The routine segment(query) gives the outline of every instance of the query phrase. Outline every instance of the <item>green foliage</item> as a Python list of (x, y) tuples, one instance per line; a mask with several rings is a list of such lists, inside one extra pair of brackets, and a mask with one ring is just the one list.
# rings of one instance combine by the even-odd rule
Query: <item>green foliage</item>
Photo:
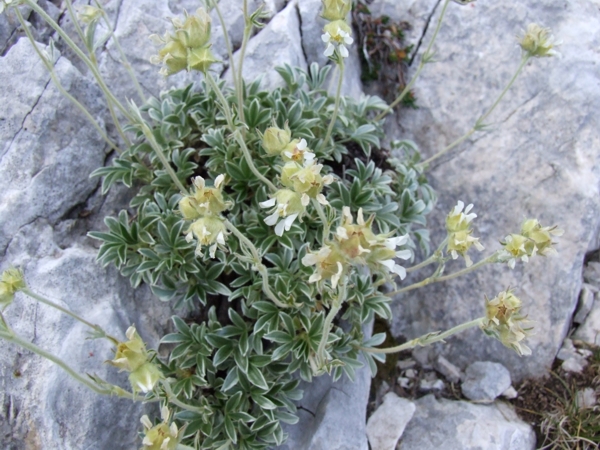
[[(196, 245), (187, 238), (191, 221), (184, 219), (178, 208), (182, 196), (143, 134), (141, 124), (131, 124), (127, 130), (136, 134), (135, 143), (109, 166), (94, 172), (103, 178), (104, 193), (117, 182), (136, 189), (129, 211), (121, 211), (118, 217), (106, 217), (107, 231), (89, 233), (101, 242), (98, 260), (104, 265), (113, 264), (137, 286), (144, 281), (162, 301), (173, 301), (183, 317), (190, 311), (200, 312), (201, 322), (173, 316), (175, 332), (164, 336), (161, 344), (170, 345), (168, 361), (159, 362), (175, 396), (192, 408), (176, 408), (176, 419), (186, 424), (184, 443), (204, 449), (261, 449), (284, 442), (286, 436), (280, 424), (297, 422), (295, 401), (300, 399), (299, 378), (308, 381), (327, 370), (337, 379), (344, 375), (353, 379), (363, 357), (375, 372), (374, 359), (383, 357), (359, 349), (380, 344), (378, 336), (368, 339), (363, 330), (375, 317), (391, 318), (389, 299), (376, 288), (390, 277), (352, 267), (346, 279), (347, 293), (329, 331), (328, 312), (335, 311), (336, 290), (308, 281), (314, 270), (301, 262), (309, 250), (316, 250), (331, 237), (323, 235), (323, 220), (311, 203), (304, 217), (279, 237), (264, 221), (267, 214), (258, 204), (270, 198), (266, 185), (256, 176), (231, 133), (214, 92), (203, 82), (198, 90), (189, 87), (168, 91), (144, 104), (145, 121), (181, 183), (189, 187), (196, 175), (212, 181), (225, 174), (223, 194), (232, 206), (222, 215), (255, 245), (265, 269), (261, 272), (234, 235), (227, 236), (227, 247), (219, 246), (214, 257), (196, 252)], [(347, 205), (355, 214), (361, 207), (366, 216), (374, 213), (374, 231), (391, 235), (410, 234), (410, 245), (429, 245), (424, 225), (435, 198), (417, 165), (419, 159), (399, 154), (400, 144), (393, 144), (399, 159), (387, 161), (385, 171), (369, 158), (375, 152), (381, 153), (382, 124), (369, 118), (386, 105), (377, 97), (343, 98), (330, 142), (323, 142), (333, 114), (333, 101), (323, 87), (329, 68), (312, 65), (308, 72), (287, 66), (277, 69), (286, 85), (271, 91), (260, 90), (259, 82), (244, 85), (244, 141), (257, 171), (276, 184), (283, 166), (280, 158), (267, 155), (261, 146), (262, 135), (268, 126), (288, 127), (294, 139), (304, 138), (323, 166), (322, 173), (335, 175), (335, 181), (323, 191), (330, 204), (324, 210), (332, 231), (340, 223), (342, 208)], [(237, 110), (235, 93), (220, 85), (232, 111)], [(325, 338), (326, 364), (318, 360), (319, 346)], [(264, 292), (271, 291), (286, 308), (276, 305)], [(345, 161), (351, 161), (355, 168), (339, 171)]]

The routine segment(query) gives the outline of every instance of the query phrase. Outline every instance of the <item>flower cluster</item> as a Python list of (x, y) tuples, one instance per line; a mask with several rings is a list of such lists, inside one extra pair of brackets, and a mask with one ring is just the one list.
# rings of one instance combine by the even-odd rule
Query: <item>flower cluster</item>
[(217, 176), (214, 182), (214, 187), (207, 187), (204, 178), (200, 176), (195, 177), (193, 181), (195, 191), (193, 195), (185, 196), (179, 201), (179, 209), (185, 220), (195, 220), (186, 231), (186, 240), (190, 243), (194, 238), (197, 240), (196, 255), (202, 256), (202, 246), (209, 246), (209, 253), (211, 258), (215, 257), (216, 251), (219, 244), (225, 245), (226, 228), (220, 214), (231, 207), (231, 203), (223, 199), (222, 189), (225, 176), (222, 174)]
[(551, 34), (549, 29), (542, 27), (537, 24), (533, 23), (528, 26), (526, 32), (520, 41), (520, 45), (525, 54), (531, 57), (549, 57), (557, 54), (553, 48), (556, 44)]
[(0, 278), (0, 307), (2, 310), (12, 303), (14, 299), (14, 294), (21, 289), (25, 288), (25, 284), (23, 274), (19, 269), (14, 268), (10, 268), (3, 272)]
[(324, 26), (324, 33), (321, 37), (323, 42), (327, 44), (324, 55), (331, 58), (337, 51), (341, 57), (345, 58), (349, 56), (348, 49), (345, 47), (353, 43), (351, 26), (347, 23), (346, 18), (352, 7), (352, 0), (323, 0), (323, 8), (322, 17), (330, 22)]
[(334, 289), (350, 265), (364, 264), (373, 270), (382, 273), (393, 273), (404, 279), (406, 275), (406, 270), (395, 262), (395, 258), (408, 259), (412, 256), (412, 252), (408, 249), (396, 251), (396, 247), (406, 244), (409, 236), (391, 237), (387, 234), (376, 234), (371, 230), (374, 216), (365, 221), (362, 208), (358, 212), (356, 225), (349, 208), (344, 206), (342, 223), (336, 230), (334, 241), (325, 245), (317, 252), (308, 252), (301, 261), (306, 266), (316, 265), (315, 273), (309, 278), (309, 282), (315, 282), (329, 279)]
[(145, 344), (137, 332), (134, 326), (127, 328), (126, 335), (128, 341), (118, 343), (114, 359), (107, 362), (123, 371), (130, 372), (129, 379), (134, 391), (141, 391), (145, 393), (151, 391), (162, 376), (161, 372), (155, 364), (151, 362)]
[(143, 446), (142, 450), (174, 450), (178, 448), (178, 445), (183, 436), (183, 430), (178, 429), (177, 425), (173, 422), (169, 424), (170, 417), (171, 415), (169, 410), (165, 405), (161, 409), (162, 422), (154, 426), (147, 415), (142, 416), (140, 420), (145, 429), (144, 432), (144, 437), (142, 442)]
[(258, 203), (263, 208), (274, 208), (265, 220), (266, 225), (275, 226), (275, 233), (281, 237), (284, 231), (289, 231), (294, 221), (303, 215), (311, 199), (316, 199), (321, 205), (328, 205), (328, 202), (322, 192), (324, 186), (331, 184), (334, 180), (332, 175), (320, 175), (323, 165), (315, 163), (315, 155), (308, 147), (305, 139), (292, 139), (290, 131), (286, 125), (283, 130), (274, 126), (266, 130), (262, 137), (262, 146), (268, 155), (281, 157), (284, 163), (281, 171), (280, 182), (286, 188), (278, 190), (269, 200)]
[(532, 354), (530, 348), (520, 342), (529, 334), (532, 328), (522, 328), (530, 322), (525, 317), (519, 313), (523, 303), (509, 290), (498, 293), (496, 297), (490, 300), (486, 299), (486, 317), (481, 325), (481, 329), (488, 335), (497, 339), (505, 346), (514, 349), (520, 356)]
[(197, 70), (205, 73), (213, 63), (217, 61), (210, 48), (211, 18), (202, 7), (193, 15), (189, 15), (186, 11), (183, 23), (179, 18), (170, 19), (175, 30), (173, 35), (166, 32), (164, 36), (152, 35), (151, 39), (158, 45), (163, 46), (156, 55), (151, 58), (151, 62), (155, 64), (165, 64), (159, 73), (165, 76), (171, 75), (184, 70)]
[(561, 236), (563, 231), (555, 226), (551, 227), (542, 227), (537, 219), (528, 219), (522, 225), (520, 234), (509, 234), (501, 243), (503, 247), (498, 256), (499, 262), (507, 262), (510, 268), (514, 268), (516, 263), (519, 259), (525, 262), (529, 261), (529, 258), (538, 254), (545, 256), (556, 254), (556, 250), (553, 247), (552, 236)]
[(472, 261), (466, 252), (473, 246), (481, 252), (484, 248), (480, 243), (479, 239), (472, 236), (473, 231), (470, 227), (470, 222), (478, 216), (474, 213), (469, 213), (473, 207), (473, 204), (468, 205), (465, 209), (464, 202), (459, 200), (457, 204), (446, 218), (446, 227), (448, 234), (447, 250), (453, 259), (457, 259), (460, 254), (465, 260), (466, 266), (469, 267), (472, 265)]

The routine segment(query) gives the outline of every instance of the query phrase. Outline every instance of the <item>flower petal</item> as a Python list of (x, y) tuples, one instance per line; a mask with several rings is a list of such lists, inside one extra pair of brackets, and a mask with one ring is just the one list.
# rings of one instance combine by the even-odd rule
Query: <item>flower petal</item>
[(266, 208), (274, 206), (276, 204), (276, 200), (275, 198), (271, 198), (271, 199), (261, 202), (259, 202), (259, 206), (262, 208)]

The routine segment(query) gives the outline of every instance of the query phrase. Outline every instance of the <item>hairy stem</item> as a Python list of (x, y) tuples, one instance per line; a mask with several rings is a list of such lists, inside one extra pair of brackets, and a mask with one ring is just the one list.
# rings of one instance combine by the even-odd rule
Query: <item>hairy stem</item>
[(20, 291), (35, 300), (54, 308), (84, 324), (85, 325), (93, 329), (116, 345), (119, 343), (119, 340), (105, 332), (99, 325), (93, 324), (89, 322), (70, 310), (61, 306), (42, 296), (33, 292), (29, 288), (24, 288)]
[(263, 291), (268, 298), (273, 301), (273, 303), (282, 308), (289, 308), (290, 306), (280, 301), (278, 297), (273, 292), (270, 287), (268, 280), (268, 272), (266, 267), (262, 263), (262, 259), (253, 243), (236, 227), (229, 220), (225, 219), (224, 222), (226, 226), (250, 252), (252, 255), (256, 269), (262, 275), (262, 287)]
[(323, 334), (317, 350), (317, 361), (322, 364), (326, 363), (325, 348), (327, 344), (332, 322), (339, 312), (345, 299), (346, 293), (346, 279), (340, 286), (337, 294), (339, 295), (334, 300), (330, 310), (325, 319), (323, 327)]
[(338, 114), (341, 95), (345, 65), (344, 64), (343, 58), (340, 58), (339, 69), (339, 77), (337, 85), (336, 92), (333, 114), (332, 115), (325, 137), (317, 151), (318, 152), (322, 151), (326, 146), (331, 136)]
[(441, 260), (443, 256), (442, 252), (448, 240), (447, 236), (442, 243), (438, 247), (430, 257), (420, 263), (415, 265), (411, 267), (406, 268), (406, 271), (409, 273), (427, 266), (433, 263)]
[(252, 157), (240, 132), (237, 129), (234, 133), (234, 137), (238, 143), (240, 147), (248, 165), (250, 169), (256, 177), (262, 181), (272, 192), (276, 192), (277, 190), (276, 186), (269, 180), (258, 170), (254, 164)]
[(399, 96), (384, 110), (375, 117), (375, 121), (381, 120), (386, 115), (393, 111), (393, 108), (398, 105), (411, 90), (423, 69), (426, 64), (430, 62), (433, 55), (432, 49), (437, 37), (443, 21), (450, 0), (445, 0), (444, 4), (433, 35), (426, 50), (425, 51), (422, 56), (417, 70), (410, 81), (405, 87)]
[(31, 32), (18, 8), (13, 8), (19, 21), (31, 44), (48, 71), (53, 82), (61, 94), (69, 100), (79, 109), (98, 132), (104, 141), (115, 151), (119, 154), (123, 152), (107, 135), (90, 113), (81, 103), (65, 90), (57, 76), (52, 63), (47, 57), (42, 54)]
[(406, 350), (412, 349), (418, 346), (424, 346), (432, 344), (436, 342), (444, 341), (446, 338), (470, 328), (479, 326), (486, 318), (482, 317), (471, 321), (461, 324), (442, 333), (440, 332), (429, 333), (418, 338), (412, 340), (404, 344), (389, 348), (376, 348), (360, 347), (361, 350), (371, 353), (387, 354), (400, 352)]
[(419, 166), (424, 167), (445, 154), (452, 149), (459, 145), (484, 126), (484, 121), (495, 109), (504, 97), (505, 95), (512, 86), (523, 69), (529, 60), (529, 56), (526, 54), (522, 57), (521, 62), (513, 76), (502, 92), (500, 94), (490, 108), (481, 116), (477, 120), (474, 126), (469, 131), (436, 154), (420, 163)]
[(243, 123), (244, 119), (243, 103), (244, 99), (243, 84), (243, 64), (247, 46), (252, 30), (252, 24), (250, 20), (248, 8), (248, 0), (243, 0), (244, 29), (242, 42), (239, 55), (238, 66), (237, 84), (236, 89), (238, 97), (239, 109), (238, 114)]
[(116, 98), (108, 88), (96, 67), (93, 63), (62, 29), (37, 3), (32, 0), (24, 0), (24, 3), (31, 7), (44, 21), (54, 29), (63, 40), (86, 65), (90, 70), (97, 82), (99, 86), (107, 98), (108, 103), (112, 102), (121, 112), (127, 119), (132, 120), (131, 116), (127, 110)]
[(137, 396), (137, 395), (126, 391), (116, 386), (112, 389), (101, 388), (90, 380), (77, 372), (60, 358), (42, 349), (34, 344), (23, 339), (11, 331), (7, 331), (1, 330), (0, 337), (34, 353), (56, 364), (74, 379), (93, 391), (101, 395), (114, 395), (121, 397), (128, 398), (135, 401), (146, 401), (144, 397)]
[(390, 297), (391, 297), (397, 294), (405, 292), (412, 290), (437, 282), (446, 281), (463, 275), (473, 271), (486, 264), (491, 263), (497, 262), (497, 253), (493, 253), (493, 254), (486, 258), (476, 263), (471, 266), (454, 273), (448, 275), (442, 276), (435, 276), (429, 277), (421, 281), (397, 290), (385, 294)]
[(238, 103), (238, 109), (243, 112), (243, 93), (240, 86), (238, 86), (238, 75), (235, 68), (235, 63), (233, 55), (233, 51), (225, 23), (217, 1), (214, 1), (214, 7), (216, 12), (222, 28), (226, 48), (228, 55), (231, 73), (234, 85), (236, 92)]

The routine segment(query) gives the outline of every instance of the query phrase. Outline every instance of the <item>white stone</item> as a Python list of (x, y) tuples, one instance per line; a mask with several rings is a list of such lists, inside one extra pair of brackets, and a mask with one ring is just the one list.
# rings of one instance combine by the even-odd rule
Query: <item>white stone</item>
[(514, 399), (518, 397), (518, 393), (514, 387), (512, 386), (511, 386), (503, 392), (502, 392), (501, 396), (507, 399)]
[(416, 401), (416, 410), (413, 417), (406, 428), (397, 448), (401, 450), (425, 450), (440, 448), (446, 450), (534, 450), (536, 441), (535, 434), (531, 426), (521, 421), (512, 408), (502, 403), (496, 403), (489, 405), (474, 404), (462, 401), (438, 400), (431, 394)]
[(394, 450), (398, 441), (402, 435), (406, 426), (413, 416), (415, 409), (415, 404), (408, 400), (402, 398), (391, 392), (384, 397), (384, 403), (372, 414), (367, 423), (367, 434), (371, 450)]
[(591, 309), (583, 322), (577, 329), (573, 336), (575, 338), (594, 345), (600, 345), (600, 298), (596, 296)]
[(593, 408), (597, 404), (597, 399), (596, 394), (594, 388), (588, 387), (583, 389), (576, 392), (576, 398), (575, 396), (576, 403), (578, 408), (583, 409)]
[(398, 369), (403, 370), (414, 367), (416, 363), (413, 359), (407, 359), (405, 360), (399, 360), (397, 363), (397, 365)]
[(511, 385), (511, 379), (510, 374), (504, 366), (498, 363), (477, 361), (468, 366), (465, 372), (465, 377), (461, 385), (462, 394), (470, 400), (484, 402), (491, 402), (508, 389)]
[(585, 320), (594, 305), (595, 291), (597, 292), (597, 289), (592, 285), (584, 283), (581, 290), (578, 303), (576, 312), (573, 318), (573, 322), (578, 324), (582, 324)]
[(450, 362), (447, 359), (440, 355), (436, 360), (434, 367), (437, 371), (443, 375), (449, 382), (454, 383), (458, 383), (462, 376), (460, 369)]

